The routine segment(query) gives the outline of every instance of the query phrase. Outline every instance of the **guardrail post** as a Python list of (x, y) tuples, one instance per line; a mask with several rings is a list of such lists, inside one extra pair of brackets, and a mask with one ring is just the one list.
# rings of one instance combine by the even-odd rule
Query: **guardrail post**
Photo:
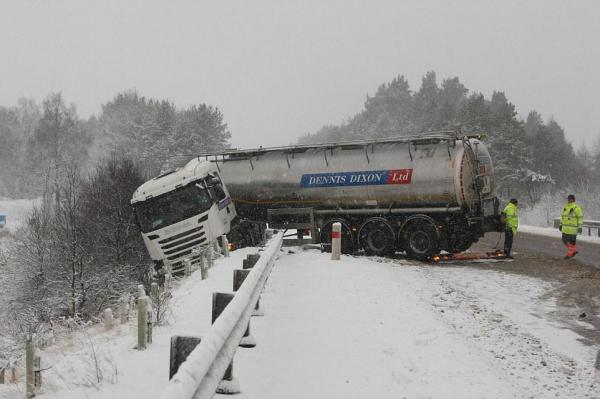
[[(234, 269), (233, 272), (233, 291), (235, 292), (239, 289), (250, 272), (250, 270), (244, 269)], [(250, 320), (245, 332), (240, 342), (239, 346), (247, 348), (256, 347), (256, 342), (254, 338), (250, 332)]]
[(108, 330), (112, 329), (113, 325), (113, 313), (111, 308), (108, 308), (104, 310), (103, 315), (105, 330)]
[(257, 254), (248, 254), (246, 258), (246, 259), (243, 260), (243, 269), (250, 269), (254, 267), (254, 266), (258, 261), (260, 257), (260, 254), (256, 253)]
[[(246, 258), (246, 259), (243, 260), (243, 269), (250, 269), (254, 267), (254, 266), (258, 261), (260, 257), (259, 253), (255, 254), (248, 254)], [(264, 316), (264, 313), (260, 307), (260, 297), (257, 301), (257, 302), (253, 311), (252, 316)]]
[(340, 260), (341, 246), (341, 223), (337, 222), (332, 224), (331, 243), (331, 260)]
[(26, 396), (27, 398), (31, 398), (35, 396), (34, 379), (34, 364), (33, 366), (34, 358), (34, 351), (32, 339), (31, 335), (29, 335), (26, 340), (25, 348), (26, 350)]
[(201, 337), (189, 336), (172, 336), (171, 339), (170, 353), (170, 357), (169, 380), (176, 374), (181, 364), (186, 360), (189, 355), (201, 341)]
[(137, 317), (138, 321), (138, 340), (137, 349), (140, 350), (146, 349), (147, 339), (148, 318), (147, 317), (148, 302), (146, 294), (143, 285), (138, 285), (138, 297), (137, 301), (138, 313)]
[[(233, 358), (217, 387), (216, 393), (223, 394), (236, 394), (241, 392), (238, 380), (233, 377)], [(234, 298), (234, 294), (224, 293), (213, 293), (212, 312), (212, 323), (214, 323), (229, 303)]]

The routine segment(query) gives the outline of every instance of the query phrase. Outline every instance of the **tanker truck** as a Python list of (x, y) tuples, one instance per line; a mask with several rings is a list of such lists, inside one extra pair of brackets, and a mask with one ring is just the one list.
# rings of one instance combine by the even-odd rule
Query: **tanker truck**
[[(236, 216), (230, 218), (228, 237), (233, 246), (240, 247), (254, 242), (265, 223), (274, 228), (297, 230), (301, 236), (308, 231), (313, 241), (329, 249), (333, 222), (342, 224), (342, 252), (350, 253), (362, 250), (367, 254), (385, 256), (403, 250), (409, 258), (426, 259), (443, 250), (451, 253), (466, 250), (486, 232), (501, 230), (499, 204), (496, 194), (492, 162), (488, 151), (478, 136), (464, 136), (452, 130), (402, 137), (335, 143), (224, 151), (199, 155), (174, 175), (190, 176), (178, 184), (179, 189), (197, 180), (203, 182), (197, 185), (209, 191), (208, 197), (213, 198), (209, 186), (215, 182), (223, 187), (223, 198), (235, 205)], [(134, 196), (135, 213), (147, 213), (143, 185)], [(164, 184), (159, 176), (153, 184), (163, 184), (161, 195), (168, 203), (171, 190), (176, 191), (175, 181)], [(166, 231), (158, 234), (147, 229), (146, 234), (163, 236)], [(146, 243), (152, 245), (152, 240), (145, 236)], [(203, 214), (200, 207), (196, 218)]]

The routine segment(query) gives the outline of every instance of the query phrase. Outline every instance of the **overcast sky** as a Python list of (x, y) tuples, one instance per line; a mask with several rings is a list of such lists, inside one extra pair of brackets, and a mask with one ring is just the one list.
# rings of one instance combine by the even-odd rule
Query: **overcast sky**
[(19, 97), (33, 97), (41, 101), (49, 92), (62, 91), (67, 101), (76, 103), (81, 117), (100, 113), (100, 105), (124, 89), (134, 89), (148, 97), (169, 99), (181, 108), (196, 103), (216, 104), (223, 112), (232, 133), (232, 145), (240, 147), (268, 146), (293, 143), (299, 135), (317, 130), (325, 124), (339, 123), (361, 110), (367, 94), (373, 94), (379, 84), (403, 74), (417, 91), (425, 71), (436, 70), (439, 80), (457, 75), (469, 89), (489, 95), (495, 90), (503, 90), (523, 117), (534, 108), (546, 118), (553, 117), (564, 127), (568, 138), (578, 144), (600, 134), (600, 1), (443, 1), (306, 1), (112, 1), (0, 1), (0, 105), (14, 105)]

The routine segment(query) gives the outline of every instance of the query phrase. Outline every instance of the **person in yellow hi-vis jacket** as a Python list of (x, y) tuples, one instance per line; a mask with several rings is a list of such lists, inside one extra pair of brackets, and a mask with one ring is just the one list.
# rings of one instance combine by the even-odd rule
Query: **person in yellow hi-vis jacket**
[(568, 251), (565, 257), (567, 259), (574, 257), (578, 252), (576, 248), (576, 240), (577, 234), (582, 232), (583, 220), (583, 209), (575, 201), (575, 196), (571, 194), (567, 198), (567, 203), (564, 208), (561, 215), (561, 222), (559, 228), (562, 233), (562, 240)]
[(514, 198), (506, 205), (502, 213), (503, 217), (505, 231), (504, 250), (505, 257), (513, 259), (511, 253), (512, 249), (513, 239), (517, 232), (518, 226), (518, 200)]

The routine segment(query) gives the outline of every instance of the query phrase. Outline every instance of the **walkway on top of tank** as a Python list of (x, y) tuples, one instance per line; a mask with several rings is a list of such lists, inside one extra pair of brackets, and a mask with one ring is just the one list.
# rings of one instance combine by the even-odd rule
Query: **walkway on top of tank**
[(233, 149), (197, 154), (198, 158), (203, 157), (232, 156), (237, 157), (261, 155), (268, 152), (283, 151), (289, 153), (297, 153), (316, 148), (332, 149), (338, 147), (346, 149), (355, 147), (360, 148), (375, 144), (394, 143), (405, 143), (426, 144), (432, 141), (438, 142), (443, 140), (454, 141), (464, 139), (480, 139), (482, 135), (465, 135), (457, 130), (442, 130), (422, 133), (417, 135), (397, 136), (386, 138), (325, 143), (315, 144), (304, 144), (288, 146), (272, 147), (262, 147), (251, 149)]

